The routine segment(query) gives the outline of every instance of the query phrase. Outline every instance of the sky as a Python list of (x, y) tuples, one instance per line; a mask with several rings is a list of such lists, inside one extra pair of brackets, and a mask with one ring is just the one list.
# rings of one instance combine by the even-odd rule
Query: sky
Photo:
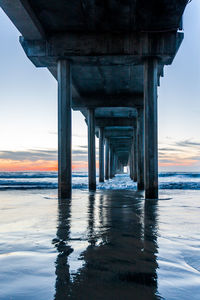
[[(57, 169), (57, 82), (45, 68), (36, 68), (27, 58), (19, 42), (20, 34), (2, 10), (0, 9), (0, 129), (0, 171), (21, 171), (38, 170), (49, 171)], [(159, 171), (200, 171), (200, 99), (200, 41), (199, 37), (200, 31), (200, 0), (193, 0), (186, 8), (184, 15), (184, 30), (185, 38), (171, 66), (165, 66), (164, 76), (161, 80), (161, 85), (158, 89), (159, 167)], [(73, 170), (85, 170), (87, 166), (87, 128), (83, 116), (78, 112), (73, 112), (73, 137), (72, 141), (73, 147)], [(96, 138), (96, 146), (98, 149), (98, 142)]]

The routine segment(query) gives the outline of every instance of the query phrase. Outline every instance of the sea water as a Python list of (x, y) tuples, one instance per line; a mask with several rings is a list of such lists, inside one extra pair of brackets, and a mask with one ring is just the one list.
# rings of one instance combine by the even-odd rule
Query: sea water
[(87, 173), (73, 173), (73, 195), (71, 201), (60, 201), (57, 197), (57, 174), (53, 172), (45, 173), (40, 172), (28, 173), (14, 172), (16, 173), (1, 173), (0, 210), (0, 300), (61, 300), (65, 299), (86, 300), (134, 299), (139, 300), (163, 299), (170, 300), (200, 300), (200, 204), (199, 175), (195, 173), (161, 173), (159, 177), (160, 186), (159, 201), (145, 201), (143, 192), (136, 192), (136, 184), (132, 182), (127, 174), (119, 175), (104, 184), (98, 184), (98, 189), (96, 193), (88, 193), (87, 188)]
[[(0, 172), (0, 190), (3, 189), (57, 189), (57, 172)], [(159, 174), (159, 189), (171, 189), (200, 190), (200, 173), (190, 172), (164, 172)], [(97, 180), (97, 189), (123, 189), (127, 189), (136, 190), (136, 183), (130, 180), (128, 174), (117, 175), (114, 180), (105, 181), (105, 183), (98, 183), (98, 177)], [(76, 172), (72, 174), (72, 185), (73, 189), (88, 189), (88, 177), (87, 172)]]

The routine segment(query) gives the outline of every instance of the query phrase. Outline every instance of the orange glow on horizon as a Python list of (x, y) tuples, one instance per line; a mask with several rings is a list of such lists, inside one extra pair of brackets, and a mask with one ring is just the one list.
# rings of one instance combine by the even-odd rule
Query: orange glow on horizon
[[(39, 160), (35, 161), (25, 160), (21, 161), (8, 159), (0, 159), (0, 171), (2, 172), (6, 171), (4, 172), (31, 171), (57, 171), (58, 169), (58, 164), (56, 160), (54, 161)], [(173, 161), (159, 162), (159, 166), (162, 167), (185, 166), (192, 166), (193, 164), (197, 162), (193, 160), (177, 160), (175, 161), (171, 160)], [(72, 170), (87, 170), (88, 165), (87, 161), (73, 161), (72, 168)], [(97, 160), (96, 166), (97, 168), (99, 167), (99, 163)]]
[[(58, 169), (58, 165), (57, 161), (52, 161), (40, 160), (36, 161), (24, 160), (25, 161), (10, 160), (0, 159), (0, 170), (1, 172), (5, 172), (30, 171), (57, 171)], [(81, 161), (75, 161), (72, 166), (72, 170), (77, 170), (86, 169), (87, 167), (87, 162)]]
[(168, 162), (161, 162), (163, 163), (159, 162), (158, 164), (160, 167), (173, 166), (190, 166), (194, 165), (194, 160), (190, 160), (186, 161), (178, 161), (174, 162), (176, 161)]

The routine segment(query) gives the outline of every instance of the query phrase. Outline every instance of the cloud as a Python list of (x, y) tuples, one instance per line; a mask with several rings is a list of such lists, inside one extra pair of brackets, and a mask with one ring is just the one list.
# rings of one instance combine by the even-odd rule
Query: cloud
[(57, 131), (48, 131), (49, 134), (56, 135), (58, 134)]
[(200, 147), (200, 142), (193, 141), (189, 140), (185, 140), (177, 142), (176, 141), (175, 145), (183, 147)]
[(172, 141), (164, 143), (159, 148), (159, 165), (162, 166), (174, 166), (191, 167), (199, 167), (200, 155), (200, 143), (199, 141), (195, 141), (188, 139), (184, 139), (186, 140), (176, 141)]
[(164, 148), (159, 148), (159, 151), (162, 152), (171, 152), (184, 151), (183, 149), (172, 148), (168, 147), (162, 147)]
[[(58, 160), (57, 150), (53, 149), (29, 149), (26, 151), (0, 151), (0, 170), (3, 171), (30, 171), (28, 170), (35, 171), (39, 170), (46, 171), (57, 171), (57, 158)], [(72, 152), (72, 167), (77, 169), (86, 168), (87, 164), (87, 151), (85, 147), (82, 149), (74, 149)]]
[(32, 161), (45, 160), (52, 161), (57, 160), (57, 151), (55, 150), (39, 150), (29, 149), (31, 150), (23, 151), (0, 151), (0, 159), (4, 159), (18, 161), (22, 161), (27, 160)]
[(87, 134), (73, 134), (73, 137), (82, 138), (87, 138)]
[(71, 152), (75, 155), (87, 155), (87, 151), (85, 150), (74, 150)]

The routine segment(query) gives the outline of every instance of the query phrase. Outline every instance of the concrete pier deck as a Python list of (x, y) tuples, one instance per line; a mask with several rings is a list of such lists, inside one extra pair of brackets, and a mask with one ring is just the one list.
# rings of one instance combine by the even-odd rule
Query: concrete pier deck
[[(94, 136), (101, 129), (105, 130), (109, 144), (109, 166), (105, 167), (106, 178), (111, 178), (125, 166), (129, 165), (131, 179), (138, 181), (138, 190), (145, 189), (145, 194), (147, 199), (158, 198), (158, 165), (157, 132), (157, 88), (160, 83), (160, 77), (164, 75), (164, 66), (171, 64), (183, 40), (182, 23), (182, 15), (189, 0), (167, 0), (120, 1), (112, 0), (107, 2), (86, 0), (82, 1), (70, 1), (12, 0), (1, 0), (0, 4), (2, 8), (21, 33), (20, 42), (26, 54), (36, 67), (46, 67), (58, 81), (59, 94), (58, 139), (59, 167), (59, 197), (71, 199), (71, 109), (78, 110), (85, 116), (88, 129), (89, 156), (88, 158), (89, 188), (95, 190), (96, 183), (95, 168), (95, 149)], [(126, 131), (126, 138), (117, 133), (119, 128)], [(101, 163), (103, 160), (103, 147), (104, 141), (101, 141)], [(103, 181), (103, 164), (101, 164), (100, 181)], [(135, 133), (137, 138), (133, 139)], [(107, 133), (111, 130), (112, 134)]]

